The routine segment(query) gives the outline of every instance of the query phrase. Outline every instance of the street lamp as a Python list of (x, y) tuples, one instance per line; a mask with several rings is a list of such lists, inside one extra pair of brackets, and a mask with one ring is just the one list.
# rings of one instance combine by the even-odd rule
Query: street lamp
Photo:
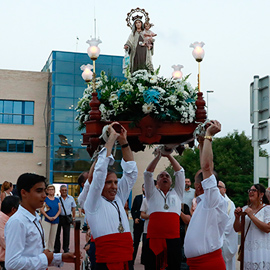
[(181, 79), (183, 75), (182, 71), (180, 70), (185, 66), (181, 65), (173, 65), (172, 67), (174, 70), (172, 74), (173, 79)]
[[(87, 42), (89, 45), (89, 49), (88, 47), (87, 52), (90, 58), (93, 62), (93, 66), (89, 65), (89, 64), (83, 67), (84, 71), (82, 75), (84, 79), (87, 83), (90, 83), (91, 78), (92, 80), (93, 91), (92, 94), (92, 98), (89, 104), (90, 104), (91, 109), (89, 115), (90, 113), (90, 120), (100, 120), (101, 118), (101, 113), (99, 109), (100, 103), (100, 102), (97, 97), (96, 86), (96, 79), (95, 62), (98, 58), (100, 53), (100, 50), (98, 46), (101, 42), (101, 39), (91, 38), (91, 40), (87, 40), (86, 44)], [(93, 72), (92, 74), (91, 68), (93, 68)]]
[(209, 93), (214, 93), (214, 91), (212, 90), (207, 90), (207, 115), (209, 119), (209, 109), (208, 96)]
[(200, 63), (203, 59), (205, 54), (204, 49), (202, 47), (205, 45), (204, 42), (198, 42), (196, 41), (189, 46), (193, 48), (192, 54), (195, 59), (198, 63), (198, 90), (200, 93)]

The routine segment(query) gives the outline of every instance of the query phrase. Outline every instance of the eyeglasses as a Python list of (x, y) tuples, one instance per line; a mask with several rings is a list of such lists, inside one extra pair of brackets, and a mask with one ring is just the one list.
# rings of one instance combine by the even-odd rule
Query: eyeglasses
[(250, 189), (249, 188), (248, 193), (253, 192), (257, 192), (257, 189)]
[(219, 185), (216, 187), (221, 188), (226, 188), (224, 187)]

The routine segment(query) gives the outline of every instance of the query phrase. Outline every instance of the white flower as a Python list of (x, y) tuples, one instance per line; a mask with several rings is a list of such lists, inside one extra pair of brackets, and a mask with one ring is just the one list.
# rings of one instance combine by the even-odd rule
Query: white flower
[(150, 77), (150, 83), (154, 84), (155, 83), (157, 82), (157, 77), (158, 76), (154, 75)]
[(141, 83), (139, 83), (137, 84), (139, 91), (139, 92), (143, 92), (145, 89), (144, 85), (143, 87)]
[(175, 105), (177, 101), (177, 97), (174, 95), (172, 95), (168, 97), (169, 102), (170, 100), (171, 105)]
[(118, 99), (118, 97), (116, 93), (111, 93), (109, 100), (111, 102), (112, 102)]
[(143, 112), (146, 114), (150, 113), (153, 109), (154, 108), (154, 104), (150, 103), (150, 104), (145, 103), (142, 107)]

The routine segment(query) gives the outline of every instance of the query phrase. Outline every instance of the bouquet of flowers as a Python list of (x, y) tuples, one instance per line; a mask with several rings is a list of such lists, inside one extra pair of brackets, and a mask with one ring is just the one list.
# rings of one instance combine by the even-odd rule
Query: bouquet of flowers
[[(147, 115), (163, 121), (179, 121), (183, 124), (193, 123), (195, 120), (195, 113), (196, 109), (195, 102), (197, 98), (197, 89), (194, 89), (187, 80), (189, 75), (182, 79), (164, 78), (158, 76), (159, 68), (154, 72), (150, 73), (146, 70), (142, 69), (131, 74), (127, 68), (125, 74), (126, 80), (119, 82), (113, 78), (107, 77), (104, 71), (101, 72), (101, 76), (96, 80), (96, 90), (98, 94), (98, 98), (101, 103), (99, 109), (101, 112), (101, 121), (132, 121), (137, 122)], [(78, 115), (75, 119), (79, 121), (79, 130), (82, 130), (85, 126), (84, 122), (89, 120), (89, 115), (90, 107), (89, 103), (92, 97), (93, 87), (90, 82), (84, 92), (83, 97), (79, 100), (77, 108)]]

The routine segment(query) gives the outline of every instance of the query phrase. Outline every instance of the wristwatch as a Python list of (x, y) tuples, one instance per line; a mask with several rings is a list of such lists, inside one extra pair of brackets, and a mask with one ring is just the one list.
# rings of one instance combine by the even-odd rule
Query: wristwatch
[(204, 136), (204, 139), (208, 139), (211, 143), (212, 141), (212, 136)]

